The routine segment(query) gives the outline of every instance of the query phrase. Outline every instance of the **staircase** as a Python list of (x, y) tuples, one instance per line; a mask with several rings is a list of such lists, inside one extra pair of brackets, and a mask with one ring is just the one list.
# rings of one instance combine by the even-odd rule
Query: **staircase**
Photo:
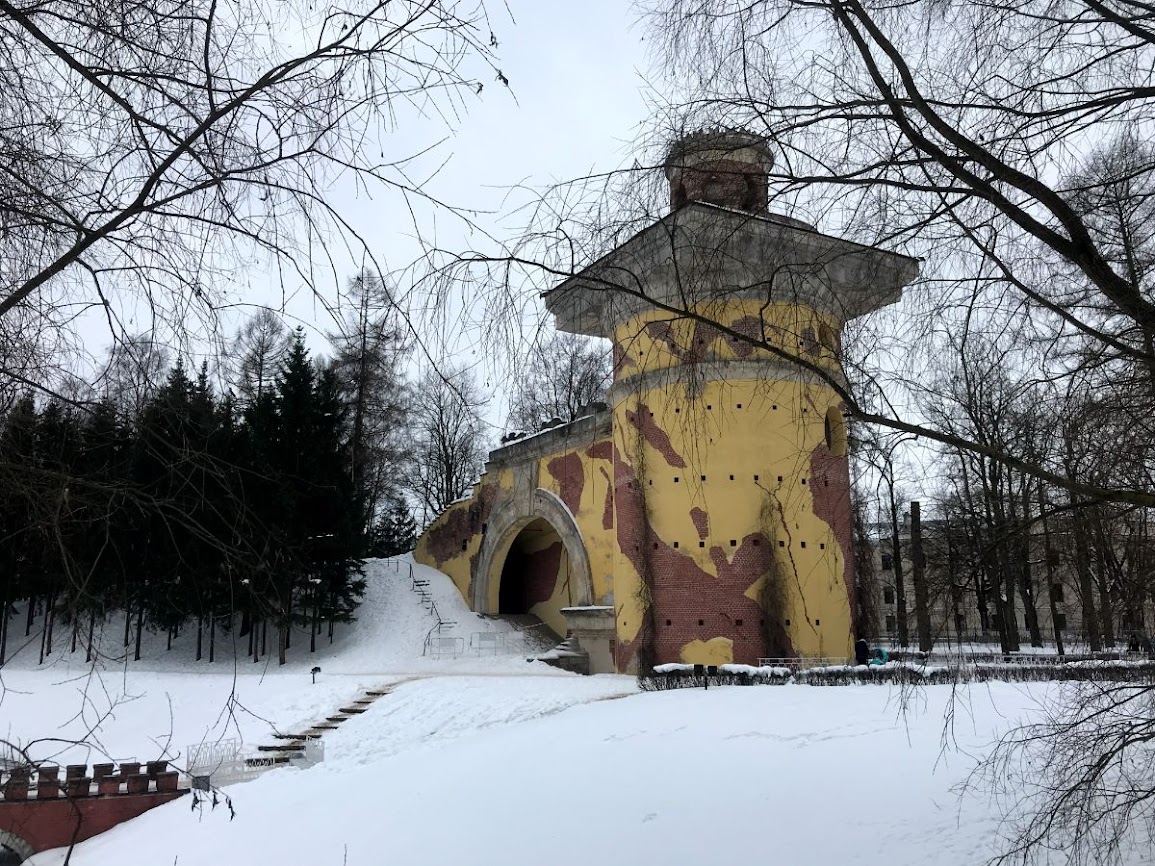
[(365, 690), (322, 720), (309, 725), (298, 732), (272, 734), (276, 743), (257, 745), (257, 755), (242, 756), (240, 740), (232, 740), (190, 746), (187, 753), (189, 757), (188, 773), (193, 779), (193, 787), (205, 790), (251, 779), (270, 769), (290, 764), (307, 767), (322, 761), (324, 756), (323, 736), (330, 731), (337, 730), (342, 723), (367, 711), (377, 700), (389, 694), (399, 685), (410, 680), (404, 680), (381, 687)]
[[(353, 700), (341, 707), (322, 721), (314, 723), (300, 733), (276, 733), (273, 738), (281, 742), (270, 745), (258, 745), (257, 751), (274, 757), (274, 763), (288, 763), (292, 760), (305, 758), (308, 745), (311, 741), (319, 741), (327, 731), (335, 730), (351, 717), (364, 713), (379, 699), (391, 693), (400, 682), (383, 687), (365, 690)], [(251, 761), (260, 759), (247, 759)]]
[(590, 660), (589, 653), (581, 647), (577, 637), (572, 635), (563, 640), (551, 649), (536, 658), (552, 666), (575, 673), (586, 675), (590, 674)]

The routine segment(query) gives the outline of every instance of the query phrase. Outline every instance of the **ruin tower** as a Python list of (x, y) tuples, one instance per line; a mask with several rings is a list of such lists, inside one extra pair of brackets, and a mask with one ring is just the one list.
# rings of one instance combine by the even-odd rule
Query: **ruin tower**
[(671, 212), (545, 295), (560, 330), (611, 339), (615, 374), (609, 400), (612, 417), (613, 597), (615, 667), (627, 671), (667, 662), (755, 664), (759, 659), (803, 655), (844, 659), (852, 655), (854, 597), (846, 426), (839, 397), (829, 380), (841, 381), (840, 340), (845, 322), (900, 299), (902, 287), (917, 275), (916, 260), (822, 234), (800, 220), (767, 211), (768, 176), (774, 160), (764, 139), (743, 132), (723, 131), (690, 135), (671, 146), (663, 168), (670, 185)]

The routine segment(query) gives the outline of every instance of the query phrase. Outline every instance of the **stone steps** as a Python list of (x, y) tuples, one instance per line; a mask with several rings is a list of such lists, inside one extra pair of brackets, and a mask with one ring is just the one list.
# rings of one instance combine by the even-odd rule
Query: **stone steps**
[(312, 724), (301, 733), (275, 733), (271, 736), (278, 743), (258, 745), (257, 752), (269, 756), (249, 759), (257, 763), (251, 765), (288, 764), (292, 758), (304, 755), (306, 740), (321, 740), (326, 732), (338, 730), (340, 725), (352, 717), (365, 713), (377, 700), (390, 694), (397, 684), (364, 690), (364, 691), (345, 706), (340, 707), (334, 714), (325, 716), (323, 721)]

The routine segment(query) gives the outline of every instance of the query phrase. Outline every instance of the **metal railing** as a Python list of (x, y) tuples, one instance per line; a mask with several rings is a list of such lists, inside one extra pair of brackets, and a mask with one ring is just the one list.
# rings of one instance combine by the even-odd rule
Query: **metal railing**
[(192, 779), (194, 788), (204, 789), (234, 784), (251, 780), (274, 768), (286, 766), (309, 767), (324, 761), (324, 743), (319, 737), (304, 739), (300, 752), (292, 753), (260, 754), (246, 757), (243, 753), (241, 741), (234, 739), (192, 745), (187, 748), (187, 773)]

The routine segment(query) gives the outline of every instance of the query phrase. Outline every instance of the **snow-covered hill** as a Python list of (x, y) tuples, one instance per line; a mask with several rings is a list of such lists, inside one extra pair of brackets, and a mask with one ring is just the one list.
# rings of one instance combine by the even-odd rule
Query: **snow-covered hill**
[[(235, 658), (237, 668), (263, 672), (307, 670), (316, 664), (335, 674), (376, 674), (383, 671), (418, 672), (440, 667), (460, 671), (479, 657), (469, 646), (471, 637), (479, 632), (511, 630), (507, 623), (472, 613), (448, 577), (405, 556), (386, 560), (369, 560), (365, 566), (366, 592), (353, 623), (337, 625), (332, 646), (325, 633), (317, 638), (317, 653), (310, 653), (308, 630), (296, 629), (292, 636), (287, 666), (277, 666), (274, 637), (269, 634), (269, 654), (264, 654), (256, 664), (247, 655), (247, 640), (234, 633), (218, 633), (215, 665), (232, 667)], [(141, 660), (127, 663), (130, 651), (123, 646), (123, 615), (117, 612), (97, 631), (94, 642), (97, 649), (95, 667), (108, 671), (127, 667), (139, 671), (206, 672), (214, 668), (207, 660), (207, 636), (204, 648), (205, 661), (195, 662), (195, 630), (186, 627), (173, 641), (168, 650), (166, 634), (144, 631)], [(85, 635), (82, 628), (76, 652), (71, 652), (71, 631), (59, 622), (55, 629), (54, 652), (39, 665), (40, 619), (29, 637), (24, 638), (19, 607), (13, 623), (8, 659), (3, 672), (49, 666), (68, 673), (83, 672), (94, 666), (85, 661)], [(444, 634), (462, 637), (464, 656), (447, 666), (424, 656), (424, 641), (436, 622), (413, 589), (412, 578), (428, 582), (428, 590), (443, 619), (458, 623)], [(516, 668), (525, 663), (523, 655), (516, 661), (485, 657), (479, 669), (490, 673), (496, 665)]]
[[(527, 663), (524, 654), (480, 655), (468, 646), (477, 632), (510, 630), (504, 621), (482, 618), (470, 612), (449, 579), (440, 572), (400, 559), (370, 561), (366, 566), (367, 592), (355, 623), (338, 626), (333, 645), (322, 637), (316, 655), (308, 652), (308, 634), (295, 634), (288, 665), (278, 666), (274, 655), (253, 664), (242, 639), (238, 659), (226, 640), (218, 644), (217, 662), (194, 662), (190, 635), (182, 634), (166, 652), (164, 635), (148, 634), (141, 662), (125, 661), (122, 627), (113, 622), (98, 636), (101, 651), (95, 663), (87, 663), (83, 646), (70, 653), (66, 634), (57, 633), (57, 651), (39, 666), (36, 634), (0, 671), (0, 739), (28, 746), (33, 758), (61, 762), (129, 758), (171, 757), (179, 765), (182, 752), (191, 743), (234, 737), (249, 743), (324, 717), (363, 690), (413, 676), (516, 673), (575, 679), (541, 663)], [(457, 627), (444, 633), (457, 635), (464, 652), (459, 658), (430, 659), (425, 653), (425, 639), (436, 622), (412, 588), (411, 566), (418, 580), (425, 580), (443, 619), (457, 621)], [(309, 670), (316, 664), (322, 671), (314, 686)]]

